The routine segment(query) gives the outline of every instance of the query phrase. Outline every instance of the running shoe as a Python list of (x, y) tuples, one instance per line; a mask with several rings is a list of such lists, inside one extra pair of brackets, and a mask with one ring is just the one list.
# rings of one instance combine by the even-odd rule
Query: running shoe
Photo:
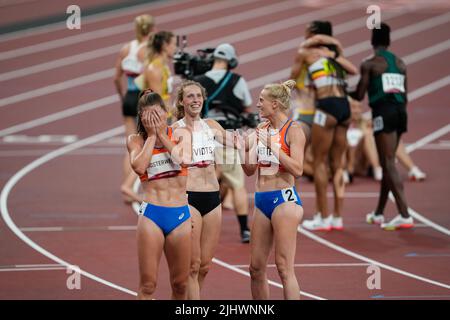
[(241, 232), (241, 243), (249, 243), (250, 241), (251, 234), (249, 230), (245, 230)]
[(408, 176), (409, 180), (414, 181), (422, 181), (426, 179), (426, 174), (420, 170), (417, 166), (415, 166), (408, 172)]
[(383, 176), (383, 174), (382, 167), (376, 167), (374, 170), (374, 179), (377, 181), (381, 181)]
[(382, 215), (376, 215), (375, 212), (371, 212), (366, 215), (366, 222), (369, 224), (375, 224), (380, 225), (384, 223), (384, 216)]
[(338, 217), (332, 216), (331, 220), (330, 221), (331, 229), (334, 230), (342, 230), (344, 229), (343, 225), (343, 221), (342, 217)]
[(414, 222), (412, 217), (405, 218), (400, 215), (397, 215), (394, 219), (387, 223), (385, 223), (381, 224), (381, 228), (388, 231), (411, 228), (414, 226)]
[(325, 219), (322, 219), (321, 215), (320, 213), (316, 213), (313, 218), (312, 220), (307, 220), (303, 221), (302, 226), (306, 229), (312, 231), (330, 231), (331, 229), (331, 219), (332, 219), (331, 215)]

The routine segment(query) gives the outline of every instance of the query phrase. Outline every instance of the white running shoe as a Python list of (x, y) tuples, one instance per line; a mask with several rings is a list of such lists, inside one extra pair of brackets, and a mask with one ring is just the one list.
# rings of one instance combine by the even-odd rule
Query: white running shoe
[[(342, 217), (338, 217), (332, 216), (331, 221), (331, 229), (334, 230), (342, 230), (344, 229), (343, 225), (343, 221)], [(331, 218), (331, 215), (330, 216)]]
[(374, 224), (381, 225), (383, 222), (384, 224), (384, 216), (382, 215), (375, 215), (375, 212), (371, 212), (366, 215), (366, 222), (369, 224)]
[(312, 231), (330, 231), (331, 229), (331, 215), (325, 219), (322, 219), (321, 215), (320, 213), (316, 213), (313, 218), (312, 220), (307, 220), (303, 221), (302, 226), (306, 229)]
[(408, 172), (408, 176), (409, 180), (414, 181), (422, 181), (426, 179), (426, 174), (420, 170), (417, 166), (415, 166)]
[(397, 215), (394, 219), (387, 223), (385, 223), (381, 224), (381, 228), (388, 231), (411, 228), (414, 227), (414, 222), (412, 217), (404, 218), (400, 215)]
[(374, 173), (374, 179), (377, 181), (381, 181), (383, 176), (383, 174), (382, 167), (376, 167), (374, 170), (373, 175)]

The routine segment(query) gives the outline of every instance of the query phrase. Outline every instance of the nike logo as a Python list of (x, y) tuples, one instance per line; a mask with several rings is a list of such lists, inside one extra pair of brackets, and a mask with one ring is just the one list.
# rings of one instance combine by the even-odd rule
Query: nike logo
[(273, 202), (275, 205), (278, 201), (278, 198), (276, 198)]
[(180, 220), (184, 217), (184, 213), (183, 213), (177, 218)]

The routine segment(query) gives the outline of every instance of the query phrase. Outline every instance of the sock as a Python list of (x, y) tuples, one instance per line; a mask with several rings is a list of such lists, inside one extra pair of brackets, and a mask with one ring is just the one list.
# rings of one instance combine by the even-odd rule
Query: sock
[(238, 221), (240, 225), (241, 232), (248, 230), (249, 230), (248, 226), (247, 225), (247, 220), (248, 216), (246, 215), (237, 215)]

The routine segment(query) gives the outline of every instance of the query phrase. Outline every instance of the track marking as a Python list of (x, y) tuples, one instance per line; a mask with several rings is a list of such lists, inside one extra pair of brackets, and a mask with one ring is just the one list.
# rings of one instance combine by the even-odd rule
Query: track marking
[(371, 297), (371, 298), (376, 299), (398, 299), (403, 300), (408, 299), (412, 300), (430, 299), (446, 299), (450, 298), (450, 295), (421, 295), (401, 296), (389, 296), (380, 295), (376, 295)]
[[(391, 33), (391, 37), (393, 41), (408, 37), (412, 33), (408, 30), (412, 30), (416, 33), (421, 32), (448, 22), (450, 18), (450, 12), (442, 15), (424, 20), (414, 24), (413, 26), (409, 25)], [(283, 79), (287, 79), (291, 70), (291, 66), (272, 73), (266, 76), (263, 76), (249, 81), (248, 84), (250, 89), (258, 88), (268, 83), (271, 83)], [(370, 43), (366, 40), (346, 48), (345, 53), (347, 58), (356, 54), (364, 52), (371, 49)], [(349, 85), (357, 81), (359, 76), (353, 76), (348, 79)], [(442, 45), (440, 44), (433, 46), (443, 50)], [(441, 51), (430, 52), (436, 54), (442, 52)], [(415, 58), (416, 62), (422, 59)], [(430, 53), (429, 49), (425, 49)], [(423, 58), (430, 58), (428, 57), (420, 57)], [(405, 60), (408, 56), (404, 58)]]
[[(19, 102), (68, 89), (105, 79), (112, 78), (115, 72), (115, 68), (110, 68), (108, 69), (89, 74), (83, 76), (42, 87), (0, 99), (0, 107), (7, 106)], [(321, 10), (317, 10), (311, 13), (297, 16), (292, 21), (299, 23), (304, 17), (308, 17), (308, 20), (304, 19), (303, 20), (307, 21), (316, 19), (325, 15), (329, 11), (329, 15), (336, 14), (336, 9), (329, 8), (325, 13)], [(253, 38), (255, 33), (261, 33), (262, 29), (270, 27), (271, 23), (262, 27), (251, 29), (241, 33), (235, 34), (236, 37), (243, 41), (244, 37), (240, 35), (244, 33), (247, 38)], [(349, 7), (348, 3), (344, 5), (340, 4), (333, 8), (338, 8), (343, 7), (339, 11), (345, 12)], [(210, 23), (202, 23), (202, 27), (206, 30), (210, 29)], [(285, 20), (274, 23), (281, 28), (286, 22)], [(181, 33), (187, 32), (186, 27), (175, 30)], [(222, 19), (224, 25), (228, 24), (230, 19)], [(203, 47), (207, 46), (206, 42), (199, 45), (203, 48)], [(263, 12), (268, 14), (271, 11), (267, 10), (268, 11), (258, 11), (259, 13)], [(215, 44), (220, 43), (218, 39), (213, 40)], [(232, 15), (233, 19), (237, 16), (236, 14)], [(278, 3), (273, 6), (277, 7)], [(262, 7), (260, 10), (267, 7)]]
[[(134, 27), (132, 21), (133, 18), (130, 18), (130, 22), (83, 33), (82, 34), (72, 35), (53, 40), (43, 42), (36, 44), (7, 51), (0, 52), (0, 61), (11, 59), (67, 46), (83, 42), (124, 33), (132, 31)], [(181, 19), (221, 10), (225, 8), (231, 8), (236, 6), (240, 6), (242, 2), (247, 3), (255, 2), (261, 0), (245, 0), (241, 1), (226, 1), (216, 2), (206, 5), (201, 4), (195, 7), (182, 10), (174, 10), (170, 13), (154, 17), (158, 25), (175, 21)]]
[[(35, 160), (20, 170), (12, 177), (6, 183), (0, 195), (0, 208), (2, 217), (9, 229), (24, 242), (35, 250), (52, 260), (63, 266), (70, 268), (71, 264), (49, 252), (37, 244), (24, 234), (17, 226), (11, 218), (8, 209), (7, 202), (9, 194), (15, 185), (26, 175), (40, 166), (64, 154), (83, 147), (87, 146), (123, 133), (125, 128), (120, 126), (65, 146), (49, 153)], [(86, 277), (115, 289), (132, 295), (137, 296), (136, 292), (130, 290), (98, 277), (84, 270), (80, 269), (80, 274)], [(214, 262), (224, 267), (250, 277), (249, 273), (233, 267), (226, 263), (217, 259), (213, 259)], [(306, 292), (300, 291), (302, 295), (323, 301), (325, 299)], [(282, 285), (273, 281), (268, 281), (271, 285), (282, 288)], [(61, 227), (55, 227), (61, 230)]]
[(359, 260), (364, 261), (370, 264), (376, 265), (382, 268), (398, 274), (437, 286), (445, 288), (450, 290), (450, 285), (419, 276), (415, 274), (408, 272), (402, 270), (380, 262), (346, 249), (342, 247), (320, 237), (311, 232), (306, 230), (299, 226), (298, 228), (298, 232), (319, 243), (334, 250)]
[[(37, 73), (94, 59), (113, 54), (117, 54), (124, 43), (120, 43), (115, 45), (73, 55), (51, 61), (38, 64), (31, 66), (13, 70), (0, 74), (0, 81), (5, 81)], [(242, 55), (239, 59), (240, 64), (246, 63), (248, 59), (256, 60), (255, 56), (260, 55), (258, 58), (278, 53), (282, 50), (285, 51), (291, 48), (297, 47), (299, 43), (299, 39), (294, 39), (287, 42), (281, 43), (250, 53)], [(186, 28), (180, 28), (173, 31), (176, 34), (190, 34), (207, 30), (225, 24), (231, 24), (233, 21), (238, 22), (242, 20), (242, 16), (233, 15), (231, 21), (229, 16), (219, 19), (214, 20), (215, 25), (211, 25), (211, 22), (205, 22), (195, 25), (191, 25)], [(196, 49), (212, 46), (211, 41), (196, 44), (195, 47), (188, 47), (189, 51), (195, 51)], [(365, 25), (366, 18), (359, 18), (343, 24), (352, 26), (358, 21), (358, 27)], [(277, 5), (275, 11), (268, 7), (269, 12), (273, 13), (278, 10), (283, 10), (293, 6), (288, 3), (283, 6)], [(330, 15), (340, 14), (339, 12), (318, 13), (318, 19)], [(303, 15), (298, 15), (294, 21), (298, 24), (304, 22)], [(402, 15), (404, 12), (399, 13), (386, 13), (385, 19), (392, 16)], [(260, 28), (255, 28), (254, 31), (260, 33)], [(247, 31), (247, 37), (252, 34)], [(246, 15), (245, 19), (251, 18)], [(269, 26), (263, 26), (266, 28), (270, 27), (270, 23)], [(215, 46), (219, 41), (215, 41)], [(300, 5), (297, 2), (293, 4)], [(261, 12), (255, 11), (256, 14)], [(238, 32), (235, 36), (239, 36)]]
[[(327, 267), (355, 267), (368, 266), (371, 264), (367, 263), (319, 263), (313, 264), (315, 263), (310, 263), (308, 264), (294, 264), (294, 267), (310, 267), (314, 268)], [(241, 268), (249, 268), (249, 265), (242, 264), (244, 265), (233, 265), (234, 267)], [(268, 264), (267, 267), (272, 268), (276, 268), (276, 264)]]
[(20, 265), (0, 266), (0, 272), (8, 272), (27, 271), (41, 271), (62, 270), (67, 270), (67, 268), (66, 267), (59, 264), (30, 264), (26, 265)]
[[(245, 276), (250, 277), (250, 273), (246, 271), (240, 269), (230, 264), (224, 262), (216, 258), (213, 258), (213, 262), (225, 268), (229, 269)], [(326, 300), (326, 299), (303, 291), (300, 291), (300, 294), (311, 298), (317, 300)], [(268, 283), (271, 285), (282, 289), (283, 287), (281, 284), (271, 280), (268, 280)]]
[[(86, 17), (83, 17), (83, 25), (87, 25), (92, 23), (96, 23), (118, 17), (135, 14), (150, 9), (155, 10), (180, 3), (187, 3), (190, 1), (172, 0), (166, 0), (164, 1), (159, 1), (148, 4), (141, 4), (130, 6), (127, 8), (121, 8), (100, 13), (90, 15)], [(15, 31), (0, 35), (0, 43), (27, 37), (39, 35), (44, 33), (46, 34), (60, 30), (67, 29), (66, 22), (62, 21), (41, 26)]]
[[(73, 265), (58, 257), (43, 248), (29, 238), (19, 229), (10, 216), (7, 203), (9, 194), (13, 188), (25, 175), (42, 165), (66, 153), (103, 140), (119, 134), (123, 134), (124, 128), (120, 126), (79, 141), (63, 147), (49, 153), (35, 160), (14, 174), (6, 183), (0, 195), (0, 208), (2, 217), (9, 229), (25, 243), (38, 252), (59, 264), (69, 268)], [(80, 274), (86, 277), (103, 284), (128, 294), (136, 296), (136, 292), (130, 290), (98, 277), (92, 274), (80, 269)]]

